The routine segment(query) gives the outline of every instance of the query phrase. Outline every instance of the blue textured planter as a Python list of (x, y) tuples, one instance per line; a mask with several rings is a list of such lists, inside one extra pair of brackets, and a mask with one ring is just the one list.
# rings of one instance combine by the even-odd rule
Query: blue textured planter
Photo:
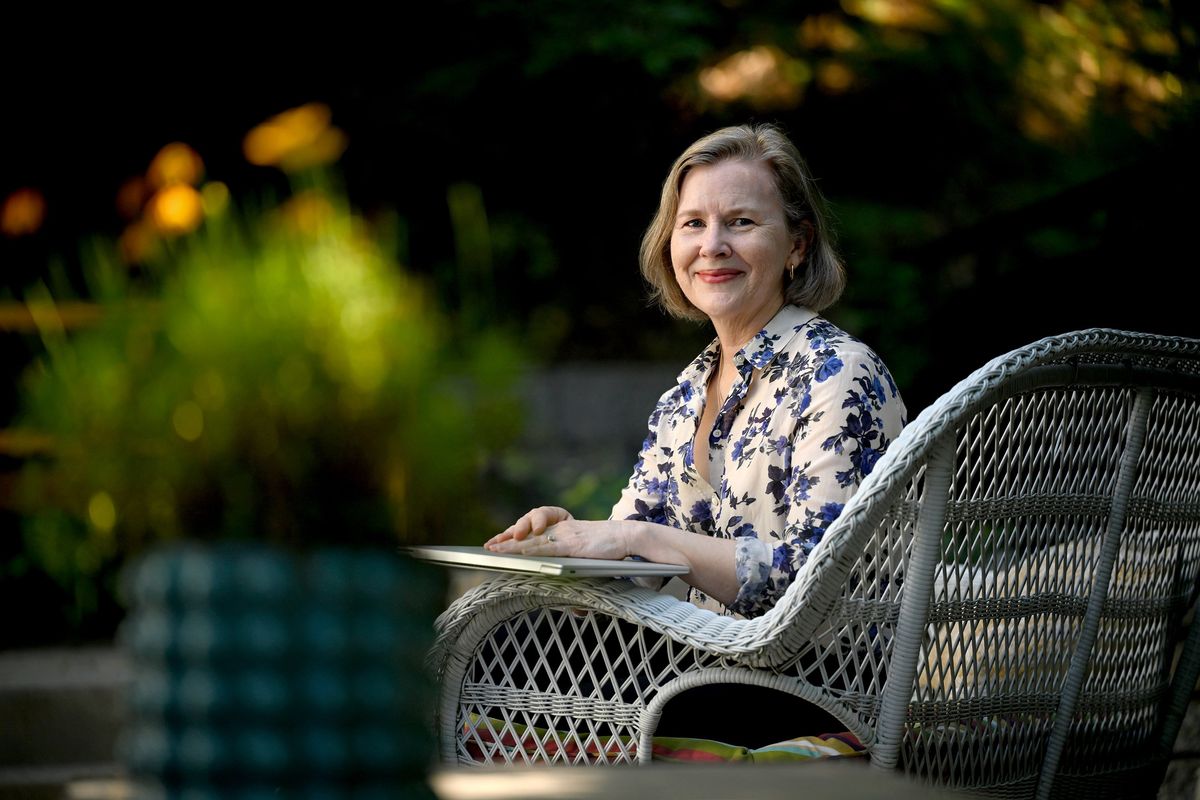
[(125, 577), (132, 608), (119, 636), (135, 669), (121, 749), (131, 776), (147, 793), (194, 797), (350, 797), (432, 796), (423, 781), (433, 756), (432, 683), (422, 663), (443, 598), (443, 572), (387, 551), (329, 550), (300, 555), (256, 545), (174, 546), (159, 549), (132, 566)]

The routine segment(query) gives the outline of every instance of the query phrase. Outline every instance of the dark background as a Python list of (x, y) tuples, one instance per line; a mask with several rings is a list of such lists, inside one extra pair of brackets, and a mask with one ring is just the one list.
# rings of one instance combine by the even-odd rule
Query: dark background
[[(540, 365), (653, 359), (685, 363), (712, 335), (707, 328), (671, 320), (646, 304), (636, 252), (670, 162), (690, 141), (720, 126), (751, 121), (779, 122), (793, 137), (834, 208), (850, 276), (847, 296), (826, 315), (872, 345), (892, 368), (912, 415), (994, 355), (1045, 336), (1091, 326), (1200, 336), (1194, 297), (1197, 162), (1198, 14), (1193, 4), (991, 1), (958, 5), (944, 2), (560, 2), (441, 3), (398, 25), (362, 19), (250, 34), (186, 29), (54, 48), (10, 47), (5, 63), (0, 148), (0, 198), (24, 186), (42, 191), (49, 209), (43, 227), (30, 237), (0, 238), (0, 293), (17, 299), (56, 262), (84, 297), (78, 254), (91, 237), (116, 237), (124, 224), (113, 203), (117, 189), (169, 142), (184, 141), (204, 158), (207, 179), (227, 182), (236, 200), (287, 191), (282, 172), (248, 164), (240, 151), (244, 133), (271, 115), (311, 101), (327, 103), (350, 144), (337, 167), (352, 200), (369, 217), (395, 212), (400, 220), (400, 260), (433, 283), (447, 310), (516, 335)], [(479, 192), (486, 210), (489, 255), (484, 272), (465, 277), (448, 199), (453, 192)], [(704, 91), (701, 75), (756, 47), (775, 55), (774, 77), (725, 102)], [(3, 420), (15, 413), (17, 376), (37, 351), (36, 340), (20, 333), (0, 332)], [(5, 526), (0, 557), (20, 551), (14, 523)]]

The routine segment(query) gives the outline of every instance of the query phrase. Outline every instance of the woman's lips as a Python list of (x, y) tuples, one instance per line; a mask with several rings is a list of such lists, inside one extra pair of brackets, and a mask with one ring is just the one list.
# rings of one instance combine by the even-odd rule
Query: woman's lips
[(711, 284), (722, 283), (733, 279), (741, 275), (741, 271), (732, 269), (715, 270), (701, 271), (697, 273), (697, 277), (703, 282)]

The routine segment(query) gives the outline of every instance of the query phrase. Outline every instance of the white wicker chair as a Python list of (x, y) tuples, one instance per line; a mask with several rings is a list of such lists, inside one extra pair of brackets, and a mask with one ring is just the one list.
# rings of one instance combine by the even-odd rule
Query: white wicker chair
[[(1131, 796), (1157, 788), (1200, 667), (1200, 625), (1193, 625), (1181, 658), (1175, 658), (1196, 593), (1200, 558), (1200, 341), (1096, 329), (1047, 338), (991, 361), (937, 400), (902, 432), (813, 554), (806, 571), (771, 612), (752, 620), (734, 620), (624, 582), (503, 576), (465, 594), (439, 618), (439, 639), (430, 657), (442, 684), (438, 726), (442, 756), (448, 762), (534, 761), (576, 763), (650, 761), (653, 734), (666, 703), (687, 689), (707, 683), (750, 683), (792, 693), (829, 711), (868, 746), (874, 766), (904, 770), (934, 782), (1004, 797)], [(525, 749), (504, 746), (524, 736)]]

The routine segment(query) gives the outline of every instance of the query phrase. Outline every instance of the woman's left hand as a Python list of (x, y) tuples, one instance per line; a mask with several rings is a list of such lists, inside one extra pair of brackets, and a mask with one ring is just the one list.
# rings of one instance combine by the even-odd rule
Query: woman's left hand
[(484, 546), (495, 552), (528, 555), (592, 558), (620, 560), (633, 554), (630, 547), (630, 526), (628, 522), (616, 520), (594, 521), (568, 519), (547, 527), (542, 533), (521, 539), (496, 537)]

